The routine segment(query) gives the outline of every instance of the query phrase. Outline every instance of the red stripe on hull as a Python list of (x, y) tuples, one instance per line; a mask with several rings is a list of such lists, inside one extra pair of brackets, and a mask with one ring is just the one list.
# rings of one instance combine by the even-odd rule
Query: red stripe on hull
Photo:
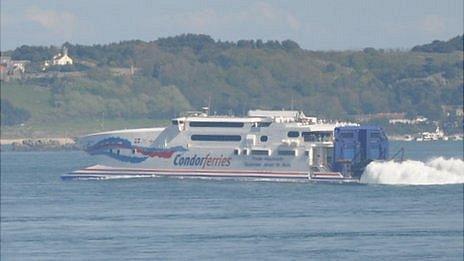
[(252, 173), (257, 174), (270, 174), (291, 175), (307, 175), (307, 172), (299, 171), (269, 171), (265, 170), (261, 171), (236, 170), (221, 170), (191, 169), (151, 169), (121, 168), (105, 167), (101, 168), (95, 167), (90, 167), (82, 170), (95, 171), (101, 171), (108, 172), (117, 171), (150, 172), (154, 172), (163, 173), (167, 172), (176, 173), (219, 173), (248, 174)]

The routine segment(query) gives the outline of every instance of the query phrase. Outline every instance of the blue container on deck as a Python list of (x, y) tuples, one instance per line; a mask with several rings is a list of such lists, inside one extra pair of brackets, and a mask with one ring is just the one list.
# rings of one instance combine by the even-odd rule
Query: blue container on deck
[(332, 165), (335, 171), (341, 172), (346, 177), (352, 177), (359, 178), (364, 170), (365, 166), (374, 160), (384, 160), (388, 159), (389, 145), (388, 140), (382, 128), (374, 126), (346, 126), (344, 127), (336, 127), (334, 133), (334, 153)]

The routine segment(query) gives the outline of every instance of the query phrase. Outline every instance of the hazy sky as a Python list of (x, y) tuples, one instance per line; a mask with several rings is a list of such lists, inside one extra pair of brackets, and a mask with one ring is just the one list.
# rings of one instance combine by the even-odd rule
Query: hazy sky
[(244, 1), (228, 0), (200, 1), (189, 0), (181, 1), (154, 1), (134, 0), (130, 1), (108, 0), (41, 0), (1, 0), (1, 50), (8, 50), (24, 44), (31, 45), (59, 45), (66, 41), (82, 44), (107, 43), (134, 39), (149, 40), (186, 33), (202, 33), (211, 35), (214, 39), (229, 40), (249, 39), (278, 40), (291, 39), (297, 41), (303, 48), (316, 50), (341, 49), (358, 49), (366, 47), (385, 48), (407, 48), (437, 39), (446, 40), (459, 34), (463, 34), (463, 0), (342, 0), (260, 1), (248, 0)]

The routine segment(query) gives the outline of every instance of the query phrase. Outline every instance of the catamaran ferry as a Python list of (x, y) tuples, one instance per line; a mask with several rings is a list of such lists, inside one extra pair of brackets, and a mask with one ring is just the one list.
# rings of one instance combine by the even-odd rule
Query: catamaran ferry
[(86, 152), (99, 158), (100, 165), (92, 166), (63, 175), (62, 179), (105, 178), (117, 176), (143, 177), (151, 176), (202, 177), (280, 179), (296, 179), (314, 181), (354, 182), (358, 180), (365, 166), (372, 160), (385, 160), (388, 156), (388, 141), (381, 128), (352, 125), (331, 124), (320, 121), (315, 117), (307, 117), (302, 112), (290, 111), (251, 110), (246, 117), (220, 116), (212, 116), (205, 112), (191, 112), (172, 120), (172, 124), (164, 128), (148, 128), (111, 131), (92, 134), (79, 138), (78, 143)]

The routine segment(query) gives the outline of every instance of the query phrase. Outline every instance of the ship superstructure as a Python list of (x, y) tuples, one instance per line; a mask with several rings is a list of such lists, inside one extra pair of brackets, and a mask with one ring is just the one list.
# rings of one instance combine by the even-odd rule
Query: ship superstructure
[[(270, 178), (316, 180), (352, 180), (354, 175), (345, 162), (355, 162), (361, 155), (349, 155), (343, 152), (348, 143), (341, 147), (342, 151), (334, 152), (334, 133), (342, 124), (322, 122), (315, 117), (308, 117), (298, 111), (279, 111), (251, 110), (246, 117), (224, 116), (211, 116), (204, 112), (191, 112), (172, 120), (171, 125), (165, 128), (155, 128), (124, 130), (98, 133), (79, 138), (78, 142), (85, 151), (100, 158), (101, 164), (76, 171), (64, 176), (68, 178), (103, 177), (114, 175), (149, 176), (217, 177)], [(368, 132), (377, 133), (375, 137), (384, 138), (385, 136), (380, 129), (372, 129)], [(372, 159), (385, 159), (385, 152), (380, 152)], [(359, 130), (358, 126), (353, 125), (345, 131)], [(347, 142), (340, 135), (339, 142)], [(358, 147), (357, 142), (351, 143)], [(369, 142), (369, 147), (374, 143)]]

